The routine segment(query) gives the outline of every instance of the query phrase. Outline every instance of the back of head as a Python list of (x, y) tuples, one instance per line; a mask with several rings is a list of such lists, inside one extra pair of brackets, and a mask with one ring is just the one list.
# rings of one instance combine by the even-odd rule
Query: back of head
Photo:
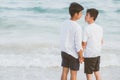
[(89, 13), (92, 18), (93, 16), (94, 21), (95, 21), (97, 17), (99, 12), (98, 11), (97, 9), (93, 8), (90, 9), (89, 10), (88, 8), (87, 13)]
[(71, 3), (69, 8), (69, 12), (71, 16), (72, 18), (76, 12), (77, 13), (78, 13), (84, 9), (81, 5), (75, 2)]

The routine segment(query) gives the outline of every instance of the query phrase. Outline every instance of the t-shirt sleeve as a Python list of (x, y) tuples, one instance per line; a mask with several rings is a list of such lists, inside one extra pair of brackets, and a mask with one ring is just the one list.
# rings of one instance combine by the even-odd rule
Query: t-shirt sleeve
[(75, 34), (75, 44), (76, 50), (78, 53), (81, 49), (82, 51), (82, 30), (80, 29), (78, 29)]
[(83, 33), (83, 42), (87, 42), (88, 38), (88, 32), (87, 28), (86, 28)]

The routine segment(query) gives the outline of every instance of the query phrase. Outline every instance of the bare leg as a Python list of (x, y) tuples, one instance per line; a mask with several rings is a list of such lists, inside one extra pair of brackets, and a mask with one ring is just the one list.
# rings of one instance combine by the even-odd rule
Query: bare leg
[(92, 80), (92, 74), (86, 74), (87, 80)]
[(96, 80), (101, 80), (100, 72), (99, 71), (95, 71), (97, 72), (94, 72), (94, 74), (96, 78)]
[(67, 80), (67, 77), (69, 70), (67, 67), (63, 67), (61, 78), (61, 80)]
[(70, 70), (71, 75), (70, 80), (78, 80), (76, 79), (77, 77), (77, 71), (73, 70)]

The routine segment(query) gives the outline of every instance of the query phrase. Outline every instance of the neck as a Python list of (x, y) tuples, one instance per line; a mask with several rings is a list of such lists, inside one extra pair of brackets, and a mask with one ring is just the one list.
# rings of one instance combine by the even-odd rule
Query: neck
[(90, 24), (94, 23), (94, 20), (92, 20), (87, 23)]
[(78, 20), (77, 19), (73, 17), (71, 18), (69, 19), (73, 21), (74, 21)]

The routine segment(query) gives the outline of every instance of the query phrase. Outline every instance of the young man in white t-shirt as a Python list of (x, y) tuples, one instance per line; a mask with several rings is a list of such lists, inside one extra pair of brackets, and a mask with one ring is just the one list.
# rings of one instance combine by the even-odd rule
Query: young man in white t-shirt
[(79, 71), (79, 60), (82, 64), (83, 59), (82, 52), (82, 30), (80, 25), (79, 27), (79, 25), (76, 21), (81, 18), (82, 14), (83, 7), (79, 4), (74, 2), (72, 3), (71, 4), (69, 8), (69, 12), (71, 17), (69, 20), (65, 21), (61, 27), (61, 43), (60, 41), (61, 47), (61, 52), (62, 62), (61, 66), (63, 67), (61, 78), (61, 80), (67, 80), (67, 76), (70, 69), (70, 80), (76, 80), (77, 74), (78, 69)]
[(92, 76), (93, 72), (96, 78), (96, 80), (101, 80), (100, 73), (99, 74), (100, 64), (100, 56), (101, 48), (103, 41), (103, 31), (102, 27), (96, 24), (95, 21), (97, 17), (99, 12), (97, 12), (99, 11), (93, 8), (90, 9), (88, 9), (85, 17), (86, 22), (89, 24), (86, 28), (84, 32), (83, 39), (84, 56), (84, 65), (85, 71), (84, 71), (86, 74), (87, 80), (92, 80)]

